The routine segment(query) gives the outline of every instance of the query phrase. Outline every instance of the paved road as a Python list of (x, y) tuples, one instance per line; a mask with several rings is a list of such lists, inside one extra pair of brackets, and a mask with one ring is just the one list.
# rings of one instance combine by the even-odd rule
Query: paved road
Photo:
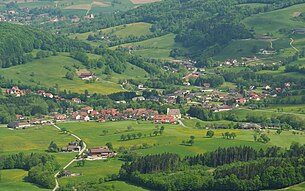
[[(60, 171), (58, 171), (54, 176), (56, 185), (55, 186), (53, 190), (54, 191), (55, 191), (59, 188), (59, 184), (57, 178), (58, 174), (59, 176)], [(85, 142), (83, 142), (83, 147), (81, 151), (79, 152), (79, 156), (80, 155), (86, 150), (87, 146)], [(76, 157), (74, 158), (63, 168), (64, 170), (68, 167), (74, 162), (76, 161)], [(82, 140), (81, 138), (76, 135), (72, 133), (68, 132), (68, 134), (72, 136), (78, 140), (80, 140), (78, 141)], [(61, 131), (61, 127), (60, 129), (56, 124), (52, 123), (52, 126)]]

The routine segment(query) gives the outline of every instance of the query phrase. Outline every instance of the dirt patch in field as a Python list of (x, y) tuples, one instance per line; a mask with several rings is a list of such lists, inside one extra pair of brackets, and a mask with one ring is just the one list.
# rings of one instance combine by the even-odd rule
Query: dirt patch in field
[(156, 2), (160, 2), (162, 0), (132, 0), (130, 1), (134, 4), (143, 4)]
[(79, 5), (74, 5), (63, 8), (66, 9), (73, 9), (86, 10), (90, 9), (91, 5), (90, 7), (90, 4), (77, 4)]
[(301, 14), (301, 12), (295, 12), (291, 15), (294, 17), (299, 17)]
[(110, 3), (102, 2), (98, 2), (94, 1), (93, 4), (93, 5), (101, 7), (106, 7), (110, 6)]

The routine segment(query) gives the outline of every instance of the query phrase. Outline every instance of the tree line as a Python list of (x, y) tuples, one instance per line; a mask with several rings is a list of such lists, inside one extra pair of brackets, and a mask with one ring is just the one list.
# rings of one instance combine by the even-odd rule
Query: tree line
[[(175, 154), (167, 153), (133, 158), (131, 162), (127, 162), (122, 165), (120, 172), (120, 179), (129, 181), (135, 184), (158, 190), (171, 190), (175, 191), (192, 190), (204, 190), (219, 191), (223, 190), (234, 191), (256, 191), (264, 189), (277, 189), (293, 185), (301, 182), (305, 180), (305, 166), (304, 157), (305, 145), (301, 145), (297, 143), (293, 143), (288, 150), (283, 150), (277, 146), (269, 147), (265, 150), (262, 149), (258, 150), (248, 146), (238, 147), (220, 148), (214, 151), (194, 156), (182, 158)], [(208, 170), (212, 166), (215, 170), (212, 172)]]

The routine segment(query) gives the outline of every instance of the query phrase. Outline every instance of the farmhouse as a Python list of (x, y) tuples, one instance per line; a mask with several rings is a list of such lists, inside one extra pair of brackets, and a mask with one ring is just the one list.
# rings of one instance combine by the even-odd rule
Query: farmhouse
[(93, 108), (92, 108), (88, 106), (86, 107), (81, 108), (81, 111), (85, 112), (90, 113), (93, 111)]
[(81, 102), (80, 98), (72, 98), (72, 101), (78, 104), (82, 103)]
[(54, 116), (54, 119), (57, 120), (65, 120), (66, 119), (66, 115), (64, 114), (58, 114)]
[(82, 73), (78, 76), (83, 80), (89, 80), (93, 78), (93, 73), (89, 72), (84, 72), (86, 73)]
[(232, 110), (234, 107), (233, 106), (223, 105), (222, 106), (218, 106), (215, 110), (215, 112), (219, 112)]
[(153, 117), (153, 121), (156, 123), (174, 123), (176, 122), (175, 118), (171, 115), (156, 115)]
[(297, 29), (293, 29), (292, 32), (292, 33), (301, 34), (305, 34), (305, 28), (295, 28)]
[(8, 123), (7, 127), (10, 128), (16, 129), (21, 128), (29, 127), (32, 126), (28, 123), (13, 122), (9, 122), (11, 123)]
[(180, 119), (181, 118), (181, 114), (180, 109), (173, 109), (167, 108), (167, 115), (170, 115), (174, 117), (174, 119)]
[(110, 150), (107, 146), (102, 146), (104, 147), (94, 148), (89, 148), (89, 156), (100, 157), (109, 157), (114, 155), (114, 152)]
[(61, 151), (64, 152), (79, 152), (80, 150), (80, 146), (71, 145), (67, 145), (69, 146), (62, 147)]

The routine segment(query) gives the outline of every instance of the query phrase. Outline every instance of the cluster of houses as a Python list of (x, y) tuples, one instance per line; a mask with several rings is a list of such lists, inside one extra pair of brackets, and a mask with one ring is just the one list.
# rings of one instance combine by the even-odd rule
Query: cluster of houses
[(150, 120), (159, 123), (176, 123), (178, 119), (182, 118), (181, 117), (181, 114), (180, 109), (169, 109), (167, 110), (167, 114), (160, 114), (156, 111), (151, 109), (143, 108), (134, 109), (132, 108), (128, 108), (122, 111), (113, 108), (105, 109), (99, 111), (95, 110), (91, 107), (87, 106), (87, 107), (82, 108), (78, 111), (72, 113), (71, 116), (71, 120), (80, 120), (87, 121), (94, 120), (100, 122), (111, 121), (134, 120)]
[[(25, 6), (17, 8), (8, 8), (1, 10), (0, 11), (0, 21), (3, 22), (11, 22), (30, 23), (39, 20), (39, 21), (50, 22), (69, 21), (74, 23), (79, 22), (82, 18), (85, 19), (94, 19), (96, 15), (92, 14), (88, 14), (82, 17), (76, 16), (77, 15), (63, 16), (55, 16), (49, 13), (49, 9), (55, 6), (51, 5), (43, 5), (45, 6), (38, 7), (42, 10), (38, 12), (36, 11), (31, 11), (32, 9), (37, 7), (27, 7)], [(36, 2), (38, 0), (27, 0), (23, 2), (26, 3)], [(67, 6), (65, 7), (71, 6), (71, 4), (63, 4), (63, 6)], [(13, 2), (16, 3), (22, 3), (22, 1), (18, 0), (20, 1)], [(47, 11), (42, 11), (45, 10)]]

